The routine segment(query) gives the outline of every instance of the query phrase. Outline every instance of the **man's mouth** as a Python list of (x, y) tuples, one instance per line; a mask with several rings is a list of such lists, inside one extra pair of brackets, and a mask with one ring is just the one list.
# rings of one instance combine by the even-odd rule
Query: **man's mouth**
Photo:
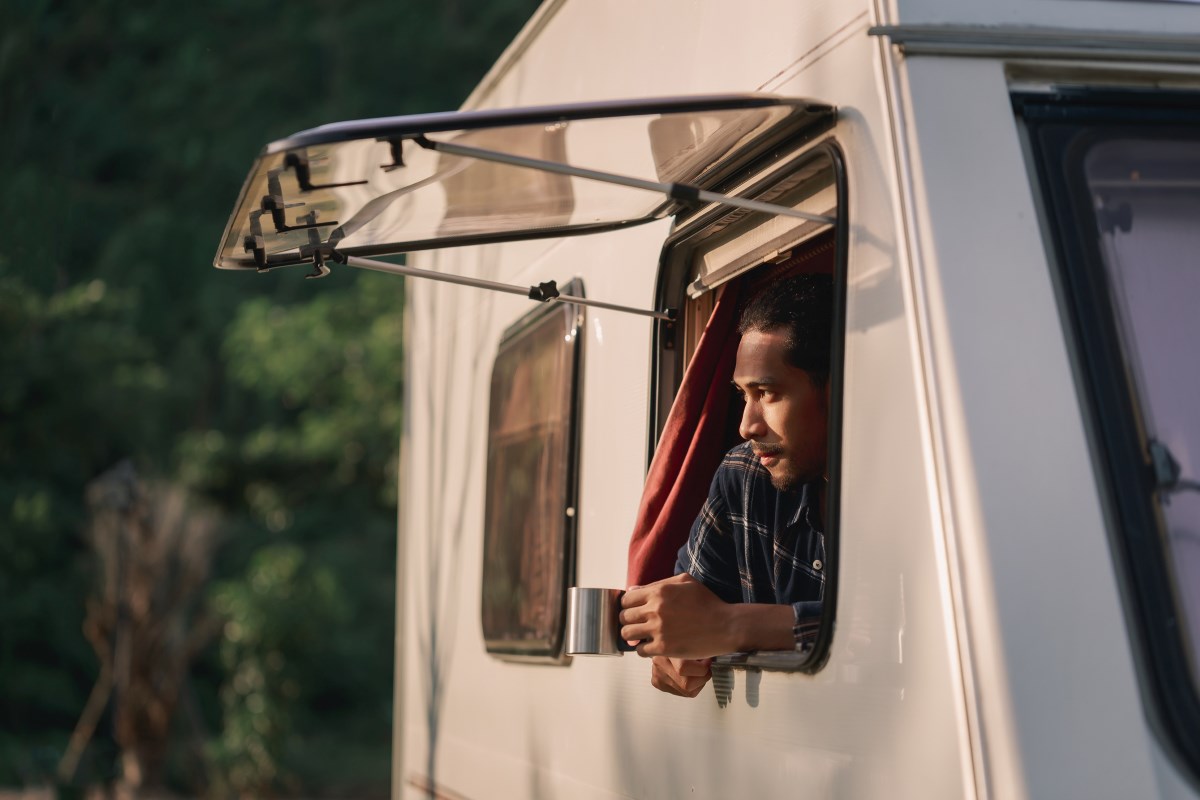
[(769, 467), (776, 463), (783, 454), (783, 448), (779, 445), (772, 445), (752, 443), (752, 450), (764, 467)]

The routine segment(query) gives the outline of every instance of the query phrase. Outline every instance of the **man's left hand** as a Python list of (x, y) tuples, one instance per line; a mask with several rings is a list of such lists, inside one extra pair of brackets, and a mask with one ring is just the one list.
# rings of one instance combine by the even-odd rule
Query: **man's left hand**
[(662, 656), (655, 656), (652, 661), (652, 685), (661, 691), (683, 697), (693, 698), (697, 696), (712, 676), (711, 659), (692, 660), (667, 658)]

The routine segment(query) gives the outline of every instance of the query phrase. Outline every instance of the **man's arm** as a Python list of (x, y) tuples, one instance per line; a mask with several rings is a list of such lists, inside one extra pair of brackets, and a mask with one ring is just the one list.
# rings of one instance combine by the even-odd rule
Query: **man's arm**
[[(644, 656), (653, 656), (651, 684), (661, 691), (685, 697), (696, 697), (711, 677), (711, 656), (748, 649), (782, 649), (795, 647), (795, 612), (789, 607), (739, 604), (741, 593), (726, 496), (730, 486), (723, 485), (720, 469), (713, 479), (707, 499), (676, 562), (676, 577), (642, 587), (633, 587), (623, 596), (622, 636), (628, 640), (639, 640), (638, 652)], [(689, 573), (700, 575), (703, 584)]]
[(630, 588), (622, 597), (621, 638), (630, 641), (641, 641), (636, 650), (643, 656), (667, 656), (679, 659), (702, 659), (726, 653), (742, 651), (792, 649), (795, 645), (795, 613), (791, 605), (726, 603), (693, 577), (685, 573), (646, 586)]

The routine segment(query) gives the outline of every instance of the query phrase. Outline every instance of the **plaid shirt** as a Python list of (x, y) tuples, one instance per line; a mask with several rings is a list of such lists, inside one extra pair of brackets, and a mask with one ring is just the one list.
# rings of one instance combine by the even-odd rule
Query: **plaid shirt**
[(730, 450), (715, 474), (707, 499), (693, 526), (687, 543), (678, 551), (675, 573), (687, 572), (726, 602), (792, 604), (795, 614), (794, 633), (798, 650), (812, 646), (818, 629), (825, 582), (824, 535), (820, 527), (817, 483), (807, 484), (797, 490), (781, 492), (771, 484), (769, 473), (754, 454), (747, 441)]

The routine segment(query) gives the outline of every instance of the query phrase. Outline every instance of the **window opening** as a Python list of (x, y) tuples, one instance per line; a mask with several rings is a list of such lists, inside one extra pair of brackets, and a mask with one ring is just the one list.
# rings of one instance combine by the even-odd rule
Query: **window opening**
[(742, 181), (752, 194), (772, 196), (776, 202), (834, 210), (835, 226), (807, 221), (800, 224), (738, 211), (694, 218), (667, 246), (660, 275), (660, 297), (680, 304), (680, 329), (674, 337), (660, 335), (656, 342), (656, 393), (652, 428), (656, 433), (650, 470), (630, 550), (630, 583), (644, 583), (673, 573), (676, 550), (685, 541), (724, 454), (742, 439), (737, 433), (743, 410), (731, 383), (738, 339), (735, 329), (741, 311), (754, 295), (769, 290), (779, 280), (804, 272), (825, 273), (833, 278), (827, 473), (829, 479), (824, 526), (824, 590), (818, 618), (808, 619), (807, 640), (794, 652), (731, 654), (716, 663), (791, 670), (818, 670), (828, 651), (836, 593), (836, 551), (844, 279), (845, 233), (842, 172), (837, 147), (828, 141), (800, 153), (776, 153), (772, 169)]

